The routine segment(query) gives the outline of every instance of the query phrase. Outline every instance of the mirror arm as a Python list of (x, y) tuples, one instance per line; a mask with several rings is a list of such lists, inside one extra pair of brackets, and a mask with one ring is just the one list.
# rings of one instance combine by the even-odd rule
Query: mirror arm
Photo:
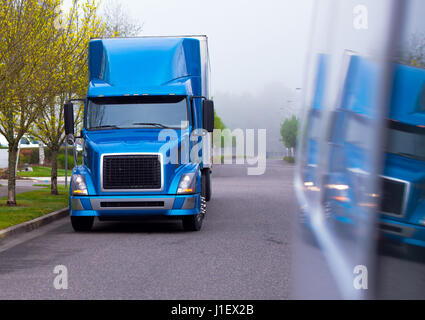
[(74, 164), (74, 168), (75, 167), (78, 165), (78, 161), (77, 148), (75, 142), (73, 145)]
[(70, 99), (69, 98), (68, 103), (74, 101), (80, 101), (81, 102), (82, 101), (83, 102), (87, 99), (79, 98), (72, 98), (74, 99)]
[(206, 100), (208, 99), (204, 96), (190, 96), (190, 98), (191, 100), (196, 99), (202, 99)]

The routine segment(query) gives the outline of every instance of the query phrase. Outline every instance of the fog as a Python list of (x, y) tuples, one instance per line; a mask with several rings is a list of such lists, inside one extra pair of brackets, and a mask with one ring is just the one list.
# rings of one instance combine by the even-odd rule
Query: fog
[(252, 128), (256, 129), (263, 128), (267, 128), (267, 149), (268, 155), (273, 156), (281, 155), (284, 151), (284, 146), (280, 139), (280, 126), (284, 119), (294, 114), (298, 114), (300, 91), (290, 89), (277, 82), (271, 82), (257, 92), (247, 93), (243, 94), (223, 92), (218, 92), (214, 99), (217, 111), (228, 128), (232, 129), (239, 128)]

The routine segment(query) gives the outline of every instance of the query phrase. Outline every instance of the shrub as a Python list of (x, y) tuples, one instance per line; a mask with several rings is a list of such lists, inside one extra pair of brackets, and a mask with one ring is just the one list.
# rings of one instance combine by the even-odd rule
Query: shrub
[[(39, 148), (26, 148), (20, 149), (19, 162), (19, 168), (23, 168), (25, 163), (34, 166), (39, 166)], [(65, 148), (61, 148), (58, 155), (58, 168), (63, 169), (65, 168)], [(68, 169), (72, 169), (74, 166), (73, 150), (70, 146), (68, 149)], [(50, 150), (46, 147), (44, 148), (45, 160), (45, 166), (51, 166), (51, 158), (52, 154)], [(81, 155), (78, 155), (78, 163), (80, 164), (82, 163), (82, 159)]]
[[(65, 155), (64, 153), (60, 153), (58, 156), (58, 168), (61, 169), (65, 169)], [(73, 169), (74, 165), (74, 157), (71, 151), (68, 154), (68, 169), (71, 170)], [(82, 156), (80, 155), (79, 154), (77, 158), (78, 164), (81, 164), (82, 162)]]
[(31, 165), (38, 165), (39, 161), (39, 152), (38, 148), (26, 148), (24, 149), (20, 149), (19, 160), (19, 161), (18, 167), (23, 167), (25, 163), (27, 163)]
[(295, 162), (295, 158), (294, 157), (286, 156), (282, 159), (288, 163), (293, 163)]

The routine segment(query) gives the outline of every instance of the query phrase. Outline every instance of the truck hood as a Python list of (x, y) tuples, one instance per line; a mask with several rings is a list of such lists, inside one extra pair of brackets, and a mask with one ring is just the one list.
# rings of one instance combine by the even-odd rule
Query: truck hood
[[(87, 141), (91, 147), (101, 153), (120, 153), (143, 152), (159, 152), (161, 147), (168, 141), (159, 141), (158, 137), (161, 129), (156, 129), (152, 130), (148, 129), (136, 129), (128, 130), (124, 129), (122, 130), (112, 130), (91, 132), (87, 134)], [(172, 144), (179, 144), (181, 134), (177, 129), (176, 131), (178, 138), (168, 142)]]
[[(176, 129), (177, 138), (171, 139), (167, 137), (167, 141), (159, 141), (158, 138), (161, 129), (124, 129), (120, 130), (113, 130), (90, 132), (86, 132), (85, 138), (86, 144), (86, 150), (88, 154), (88, 164), (95, 187), (98, 194), (105, 194), (112, 195), (112, 192), (104, 193), (101, 191), (100, 180), (100, 164), (102, 154), (119, 153), (138, 153), (142, 152), (153, 153), (163, 153), (163, 159), (171, 156), (165, 154), (169, 148), (160, 150), (166, 143), (171, 148), (178, 148), (181, 141), (182, 133)], [(164, 172), (164, 190), (160, 192), (150, 192), (160, 194), (175, 193), (175, 191), (166, 189), (171, 185), (177, 167), (175, 163), (168, 163), (164, 162), (163, 168)], [(188, 130), (183, 135), (188, 135)]]

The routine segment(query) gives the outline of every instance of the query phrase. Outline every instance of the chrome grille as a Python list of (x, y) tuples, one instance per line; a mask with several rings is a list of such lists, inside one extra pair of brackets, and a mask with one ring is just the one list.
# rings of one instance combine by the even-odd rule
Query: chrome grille
[(405, 204), (408, 188), (408, 183), (399, 180), (388, 178), (383, 177), (381, 181), (382, 181), (382, 188), (380, 204), (380, 210), (381, 212), (400, 216), (404, 214)]
[(159, 154), (132, 154), (128, 155), (104, 155), (102, 164), (103, 186), (103, 190), (160, 190), (162, 187), (162, 174), (161, 160)]

